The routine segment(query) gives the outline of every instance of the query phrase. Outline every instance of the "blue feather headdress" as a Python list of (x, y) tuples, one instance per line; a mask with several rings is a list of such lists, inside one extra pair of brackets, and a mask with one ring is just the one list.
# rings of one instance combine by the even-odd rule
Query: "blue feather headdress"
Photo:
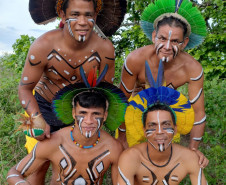
[(129, 105), (127, 108), (125, 116), (126, 132), (127, 139), (129, 146), (132, 146), (146, 140), (145, 139), (143, 129), (143, 115), (146, 110), (155, 104), (159, 103), (164, 104), (170, 107), (173, 111), (175, 113), (177, 129), (178, 133), (185, 134), (189, 133), (192, 128), (194, 121), (194, 112), (192, 107), (188, 99), (184, 95), (177, 91), (173, 89), (166, 87), (162, 86), (164, 74), (163, 73), (163, 65), (161, 60), (160, 60), (157, 78), (155, 82), (149, 66), (147, 62), (145, 63), (146, 78), (150, 88), (145, 89), (141, 91), (136, 95), (130, 99)]

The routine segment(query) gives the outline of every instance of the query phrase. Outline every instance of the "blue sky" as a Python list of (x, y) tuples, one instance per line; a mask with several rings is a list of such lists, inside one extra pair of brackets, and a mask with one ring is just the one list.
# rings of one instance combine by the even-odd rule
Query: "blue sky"
[(12, 52), (12, 46), (14, 42), (15, 44), (16, 39), (20, 38), (20, 35), (26, 35), (33, 36), (36, 38), (38, 37), (47, 31), (53, 29), (57, 26), (58, 22), (50, 23), (47, 25), (38, 25), (34, 23), (30, 16), (28, 9), (29, 0), (0, 0), (0, 10), (1, 14), (0, 19), (0, 55), (5, 52)]

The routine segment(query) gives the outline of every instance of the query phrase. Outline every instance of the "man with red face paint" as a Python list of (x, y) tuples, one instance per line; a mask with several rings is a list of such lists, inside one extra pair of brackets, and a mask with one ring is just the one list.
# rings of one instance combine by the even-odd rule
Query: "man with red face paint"
[(198, 164), (198, 157), (195, 152), (188, 149), (177, 144), (172, 144), (173, 137), (177, 130), (176, 121), (176, 116), (172, 108), (164, 104), (154, 104), (144, 111), (143, 116), (143, 128), (144, 132), (147, 142), (140, 144), (134, 146), (124, 151), (121, 155), (119, 159), (119, 166), (118, 185), (130, 185), (157, 184), (162, 184), (166, 185), (171, 184), (178, 184), (189, 174), (191, 181), (193, 185), (207, 185), (207, 182), (201, 168)]
[[(148, 87), (145, 77), (145, 62), (147, 62), (156, 81), (157, 78), (159, 61), (162, 60), (164, 67), (164, 76), (163, 85), (175, 89), (188, 83), (188, 95), (195, 112), (195, 120), (194, 125), (190, 134), (190, 138), (189, 149), (196, 150), (203, 162), (205, 158), (202, 153), (197, 150), (203, 135), (205, 126), (206, 116), (204, 106), (204, 95), (203, 84), (204, 80), (203, 69), (200, 63), (187, 53), (183, 49), (192, 48), (202, 43), (203, 37), (193, 33), (192, 31), (205, 31), (205, 22), (197, 9), (196, 15), (200, 15), (200, 19), (196, 17), (186, 20), (185, 13), (182, 16), (178, 14), (184, 11), (190, 12), (184, 8), (186, 3), (192, 3), (187, 0), (180, 0), (176, 1), (178, 4), (173, 1), (158, 0), (155, 4), (152, 4), (145, 9), (141, 17), (141, 26), (149, 39), (152, 40), (153, 44), (139, 48), (131, 52), (127, 57), (124, 64), (121, 80), (120, 87), (128, 98), (135, 95), (138, 92)], [(163, 5), (167, 4), (164, 10), (162, 9), (158, 12), (174, 10), (171, 12), (167, 12), (157, 15), (156, 11), (152, 10), (153, 7), (158, 10), (158, 3)], [(126, 125), (120, 127), (119, 132), (120, 138), (122, 138), (126, 131)], [(194, 23), (196, 21), (200, 23), (204, 28), (199, 28), (199, 25)], [(167, 2), (172, 4), (169, 8)], [(148, 21), (153, 18), (154, 22)], [(188, 21), (193, 20), (193, 24)], [(127, 141), (130, 146), (130, 142), (128, 139)]]

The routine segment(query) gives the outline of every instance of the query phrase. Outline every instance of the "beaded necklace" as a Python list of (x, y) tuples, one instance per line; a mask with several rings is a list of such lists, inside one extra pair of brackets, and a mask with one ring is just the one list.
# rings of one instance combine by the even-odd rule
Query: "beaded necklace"
[(80, 147), (81, 148), (88, 149), (93, 147), (97, 145), (100, 139), (100, 131), (99, 129), (97, 141), (93, 144), (88, 146), (84, 146), (75, 141), (73, 137), (72, 133), (74, 129), (74, 126), (72, 126), (70, 134), (71, 136), (72, 141), (76, 144), (76, 146)]
[(158, 165), (154, 163), (151, 159), (149, 155), (148, 146), (147, 144), (147, 153), (149, 161), (155, 166), (158, 167), (164, 167), (168, 165), (170, 161), (172, 156), (172, 151), (173, 153), (172, 148), (172, 144), (171, 147), (171, 151), (170, 156), (167, 162), (165, 163), (167, 164), (162, 165)]

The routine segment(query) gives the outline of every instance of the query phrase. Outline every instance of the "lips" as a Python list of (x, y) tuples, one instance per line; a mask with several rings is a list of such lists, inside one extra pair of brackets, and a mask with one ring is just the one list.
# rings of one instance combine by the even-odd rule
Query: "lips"
[(87, 34), (88, 30), (76, 30), (76, 33), (77, 31), (79, 35), (84, 36)]
[(90, 131), (92, 131), (96, 129), (96, 127), (82, 127), (82, 129), (89, 132)]

